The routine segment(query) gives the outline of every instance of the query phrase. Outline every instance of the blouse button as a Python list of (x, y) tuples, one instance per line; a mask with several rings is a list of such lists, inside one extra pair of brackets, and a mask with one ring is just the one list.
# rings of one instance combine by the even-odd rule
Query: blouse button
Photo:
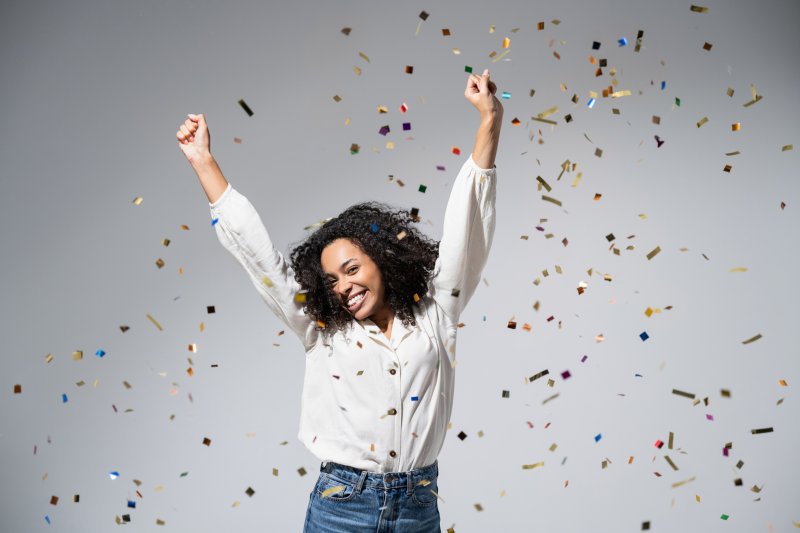
[(396, 453), (394, 450), (391, 450), (389, 453), (389, 455), (393, 458), (395, 458), (397, 454)]
[(396, 369), (393, 368), (389, 370), (389, 371), (391, 375), (395, 375), (396, 373)]
[(391, 415), (395, 415), (397, 414), (397, 410), (394, 408), (392, 408), (388, 410), (388, 414)]

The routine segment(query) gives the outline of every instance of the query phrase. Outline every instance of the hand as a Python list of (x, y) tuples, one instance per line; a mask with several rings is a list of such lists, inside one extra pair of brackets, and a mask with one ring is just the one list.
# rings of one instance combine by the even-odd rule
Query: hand
[(190, 164), (204, 157), (210, 156), (210, 134), (203, 114), (189, 114), (187, 120), (180, 126), (176, 136), (179, 143), (179, 147), (190, 162)]
[(496, 85), (490, 80), (490, 74), (486, 68), (481, 76), (470, 74), (467, 81), (466, 89), (464, 94), (468, 101), (477, 108), (480, 113), (482, 118), (487, 117), (491, 117), (502, 118), (503, 111), (503, 107), (499, 100), (494, 96), (497, 89)]

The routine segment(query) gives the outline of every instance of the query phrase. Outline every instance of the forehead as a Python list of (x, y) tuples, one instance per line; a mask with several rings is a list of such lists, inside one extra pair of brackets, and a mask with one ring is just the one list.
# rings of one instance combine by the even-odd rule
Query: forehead
[(355, 258), (362, 261), (368, 257), (361, 249), (348, 239), (340, 238), (329, 243), (322, 251), (320, 260), (324, 271), (329, 272), (338, 270), (343, 262), (351, 258)]

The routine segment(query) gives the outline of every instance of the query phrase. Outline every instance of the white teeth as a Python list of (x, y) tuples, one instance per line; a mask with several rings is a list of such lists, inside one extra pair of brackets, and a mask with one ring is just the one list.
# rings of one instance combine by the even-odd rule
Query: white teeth
[(348, 307), (352, 307), (354, 304), (358, 303), (365, 297), (365, 293), (360, 293), (360, 294), (348, 300)]

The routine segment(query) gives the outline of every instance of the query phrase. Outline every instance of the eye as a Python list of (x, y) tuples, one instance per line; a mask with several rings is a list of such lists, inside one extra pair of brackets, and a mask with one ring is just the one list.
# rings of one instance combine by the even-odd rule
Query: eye
[(358, 271), (358, 267), (354, 266), (348, 269), (348, 274), (352, 274)]

